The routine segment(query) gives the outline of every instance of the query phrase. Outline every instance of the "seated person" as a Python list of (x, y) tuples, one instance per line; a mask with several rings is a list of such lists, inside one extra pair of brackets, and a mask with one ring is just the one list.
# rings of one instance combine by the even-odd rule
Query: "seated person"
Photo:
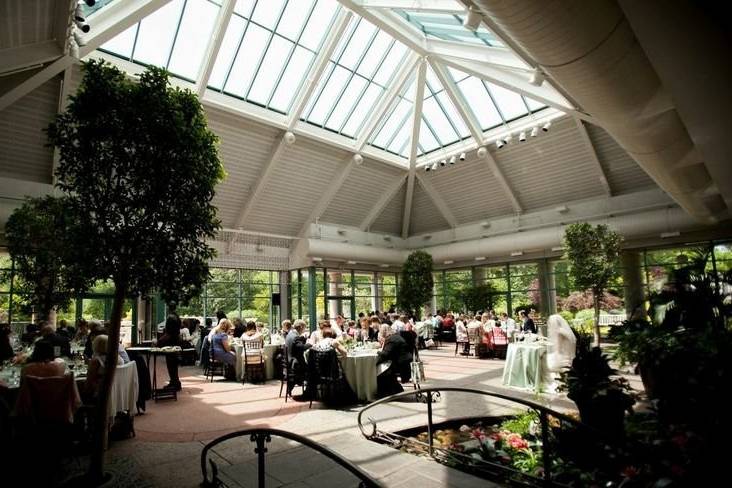
[[(89, 401), (95, 400), (98, 395), (100, 386), (103, 380), (105, 369), (109, 362), (107, 355), (108, 343), (108, 336), (104, 334), (99, 334), (93, 338), (92, 348), (93, 354), (88, 366), (87, 377), (84, 387), (84, 397)], [(113, 359), (119, 365), (123, 364), (122, 358), (117, 353)]]
[(313, 350), (320, 351), (336, 350), (339, 355), (346, 356), (347, 352), (340, 342), (336, 337), (335, 332), (329, 327), (325, 327), (321, 330), (322, 338), (318, 343), (313, 346)]
[(93, 349), (92, 345), (95, 338), (100, 335), (105, 334), (104, 328), (100, 321), (93, 320), (89, 322), (89, 333), (87, 336), (84, 352), (84, 358), (90, 359), (93, 355)]
[(38, 341), (35, 345), (33, 352), (21, 371), (21, 376), (50, 377), (56, 377), (65, 375), (66, 365), (63, 359), (59, 358), (54, 358), (54, 352), (53, 347), (50, 342), (42, 341)]
[(238, 338), (242, 336), (246, 330), (246, 326), (243, 321), (239, 318), (235, 318), (233, 321), (234, 330), (233, 331), (233, 337)]
[(469, 341), (468, 332), (467, 328), (462, 320), (458, 319), (456, 323), (456, 343), (464, 343), (462, 354), (468, 354), (470, 346)]
[(5, 361), (14, 357), (14, 351), (10, 339), (12, 332), (11, 327), (7, 324), (3, 324), (0, 328), (0, 362)]
[(323, 320), (318, 323), (319, 329), (310, 334), (307, 342), (313, 346), (317, 344), (323, 337), (322, 332), (324, 328), (330, 328), (331, 323), (327, 320)]
[(41, 328), (40, 333), (41, 337), (40, 341), (42, 341), (50, 343), (54, 352), (55, 357), (61, 357), (59, 356), (70, 357), (71, 355), (70, 342), (68, 338), (56, 333), (52, 326), (46, 325)]
[(77, 327), (75, 335), (73, 336), (73, 340), (77, 342), (81, 342), (85, 343), (89, 334), (90, 330), (88, 322), (85, 319), (81, 318), (77, 320)]
[(281, 324), (280, 333), (282, 337), (286, 338), (292, 328), (292, 322), (289, 320), (283, 320)]
[(346, 329), (345, 333), (349, 336), (351, 337), (355, 337), (360, 328), (356, 326), (356, 322), (353, 320), (348, 320)]
[(360, 328), (356, 330), (354, 336), (359, 341), (372, 341), (376, 340), (378, 333), (371, 328), (370, 320), (367, 316), (360, 319)]
[(181, 322), (181, 326), (179, 336), (180, 348), (188, 348), (192, 347), (191, 343), (191, 339), (192, 319), (185, 318)]
[(377, 365), (388, 361), (392, 362), (387, 369), (377, 376), (377, 383), (378, 393), (380, 397), (396, 394), (403, 391), (403, 389), (396, 379), (398, 374), (403, 382), (409, 381), (411, 375), (410, 366), (413, 356), (406, 342), (399, 334), (395, 334), (390, 326), (383, 324), (380, 333), (385, 339), (383, 349), (378, 352)]
[(40, 328), (38, 325), (32, 323), (27, 325), (25, 331), (21, 336), (21, 341), (26, 344), (31, 344), (35, 341), (39, 334)]
[(256, 322), (250, 321), (246, 324), (244, 333), (241, 336), (242, 341), (262, 341), (262, 333), (258, 330)]
[(219, 361), (227, 365), (232, 366), (236, 364), (235, 352), (231, 346), (229, 340), (230, 333), (233, 333), (233, 324), (227, 319), (222, 319), (215, 331), (212, 340), (213, 356), (215, 360)]
[(76, 332), (74, 328), (69, 326), (68, 325), (66, 319), (60, 320), (56, 330), (56, 333), (70, 340), (74, 338)]

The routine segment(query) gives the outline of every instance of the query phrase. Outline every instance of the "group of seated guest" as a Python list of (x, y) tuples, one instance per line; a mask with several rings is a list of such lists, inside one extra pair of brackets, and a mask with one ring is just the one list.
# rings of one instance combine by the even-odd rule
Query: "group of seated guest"
[(347, 352), (331, 327), (329, 321), (321, 321), (319, 325), (320, 328), (319, 333), (319, 339), (312, 343), (312, 349), (319, 351), (323, 351), (334, 350), (338, 353), (344, 356), (347, 355)]

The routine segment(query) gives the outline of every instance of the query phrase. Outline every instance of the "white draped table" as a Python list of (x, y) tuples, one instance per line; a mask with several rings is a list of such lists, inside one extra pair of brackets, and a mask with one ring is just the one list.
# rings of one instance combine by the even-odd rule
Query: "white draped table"
[(376, 363), (378, 358), (376, 351), (370, 351), (368, 352), (357, 352), (344, 358), (340, 358), (341, 365), (348, 383), (355, 393), (359, 401), (367, 401), (369, 402), (377, 400), (377, 367)]
[(548, 376), (547, 353), (547, 345), (542, 343), (524, 343), (516, 342), (508, 345), (502, 380), (502, 385), (532, 390), (538, 393), (546, 389), (550, 380)]

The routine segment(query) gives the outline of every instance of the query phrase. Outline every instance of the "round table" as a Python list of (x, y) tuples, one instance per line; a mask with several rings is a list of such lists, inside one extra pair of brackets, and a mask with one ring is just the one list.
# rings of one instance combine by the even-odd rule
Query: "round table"
[(549, 383), (547, 357), (547, 344), (537, 343), (509, 343), (507, 351), (502, 380), (502, 385), (532, 390), (538, 393), (542, 391), (547, 387)]
[(369, 402), (377, 400), (377, 364), (378, 356), (375, 350), (374, 352), (351, 353), (346, 357), (340, 358), (341, 365), (348, 383), (356, 394), (359, 401), (367, 401)]
[[(265, 344), (264, 347), (263, 357), (265, 370), (265, 380), (272, 380), (275, 376), (276, 366), (273, 360), (275, 352), (284, 346), (282, 345)], [(236, 360), (235, 368), (236, 372), (236, 379), (243, 380), (243, 360), (242, 356), (243, 346), (240, 342), (234, 344)]]

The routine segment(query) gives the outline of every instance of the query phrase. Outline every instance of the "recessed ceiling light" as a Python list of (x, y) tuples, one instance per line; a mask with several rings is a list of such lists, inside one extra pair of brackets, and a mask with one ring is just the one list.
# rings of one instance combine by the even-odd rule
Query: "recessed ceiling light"
[(660, 237), (663, 238), (677, 237), (680, 236), (680, 232), (678, 231), (673, 231), (671, 232), (665, 232), (660, 234)]
[(323, 259), (320, 257), (311, 257), (312, 261), (319, 262), (321, 262)]
[(385, 268), (387, 268), (391, 265), (387, 264), (380, 264), (380, 267)]
[(523, 251), (512, 251), (510, 255), (515, 257), (516, 256), (521, 256), (523, 255)]
[(447, 265), (452, 264), (455, 262), (452, 260), (445, 260), (443, 263)]
[(474, 260), (478, 261), (482, 261), (486, 260), (486, 257), (484, 256), (479, 256), (474, 258), (476, 259)]
[(346, 262), (348, 263), (346, 264), (354, 265), (358, 263), (355, 261), (350, 260)]

